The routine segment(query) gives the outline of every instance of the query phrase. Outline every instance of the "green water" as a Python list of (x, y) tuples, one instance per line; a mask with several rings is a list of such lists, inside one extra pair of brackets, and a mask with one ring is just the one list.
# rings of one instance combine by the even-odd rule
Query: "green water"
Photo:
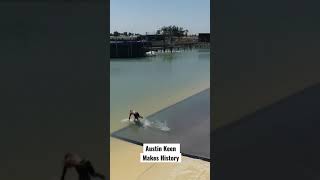
[(172, 53), (159, 54), (156, 56), (131, 59), (111, 59), (110, 66), (110, 131), (112, 132), (126, 125), (120, 120), (127, 118), (129, 109), (134, 109), (138, 111), (143, 115), (151, 111), (158, 111), (160, 107), (158, 104), (169, 102), (176, 96), (183, 91), (183, 92), (190, 91), (199, 86), (210, 86), (210, 54), (209, 49), (192, 49), (194, 50), (181, 51)]

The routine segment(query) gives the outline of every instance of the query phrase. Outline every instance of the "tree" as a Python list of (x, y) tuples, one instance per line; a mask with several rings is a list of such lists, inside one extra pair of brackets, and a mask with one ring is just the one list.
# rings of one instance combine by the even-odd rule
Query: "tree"
[(184, 36), (187, 31), (188, 33), (188, 30), (183, 28), (184, 27), (180, 27), (173, 25), (169, 25), (171, 26), (164, 26), (157, 31), (157, 32), (160, 31), (160, 33), (166, 37), (167, 37), (170, 39), (171, 45), (173, 41), (173, 37), (179, 37), (177, 38)]
[(189, 30), (185, 30), (183, 27), (179, 27), (174, 25), (169, 25), (171, 26), (164, 26), (159, 30), (156, 32), (160, 31), (161, 33), (162, 34), (166, 36), (172, 37), (173, 36), (179, 37), (184, 36), (185, 32)]
[(186, 37), (188, 36), (188, 32), (190, 32), (186, 29), (184, 32)]
[(123, 34), (124, 36), (128, 36), (128, 33), (127, 32), (123, 32)]

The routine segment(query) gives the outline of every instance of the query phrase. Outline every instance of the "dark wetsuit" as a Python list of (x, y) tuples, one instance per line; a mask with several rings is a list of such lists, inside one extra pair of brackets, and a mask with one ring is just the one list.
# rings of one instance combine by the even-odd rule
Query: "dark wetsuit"
[(133, 112), (129, 114), (129, 120), (132, 114), (134, 117), (134, 121), (139, 121), (139, 118), (142, 118), (142, 116), (139, 116), (141, 115), (137, 112)]
[[(79, 165), (75, 166), (75, 168), (79, 176), (79, 180), (91, 180), (91, 178), (90, 176), (94, 177), (98, 177), (103, 178), (103, 175), (96, 173), (90, 161), (84, 160), (82, 160)], [(63, 172), (61, 179), (62, 180), (64, 180), (64, 177), (66, 173), (67, 169), (67, 167), (64, 167)]]

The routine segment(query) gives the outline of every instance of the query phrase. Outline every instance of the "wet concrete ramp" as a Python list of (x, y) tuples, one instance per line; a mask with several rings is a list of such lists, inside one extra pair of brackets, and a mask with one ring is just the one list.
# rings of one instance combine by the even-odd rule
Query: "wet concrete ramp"
[(320, 178), (320, 165), (319, 167), (320, 158), (320, 84), (309, 88), (242, 119), (231, 125), (220, 128), (213, 132), (213, 139), (214, 147), (213, 151), (214, 157), (213, 161), (215, 166), (213, 174), (214, 179), (229, 180), (237, 179), (256, 180), (285, 179), (296, 180), (311, 180)]
[(186, 99), (164, 109), (145, 118), (153, 124), (163, 124), (171, 130), (168, 131), (159, 127), (145, 127), (134, 125), (130, 125), (113, 133), (112, 136), (133, 143), (141, 145), (144, 143), (180, 143), (182, 155), (205, 160), (210, 162), (210, 89), (207, 89)]

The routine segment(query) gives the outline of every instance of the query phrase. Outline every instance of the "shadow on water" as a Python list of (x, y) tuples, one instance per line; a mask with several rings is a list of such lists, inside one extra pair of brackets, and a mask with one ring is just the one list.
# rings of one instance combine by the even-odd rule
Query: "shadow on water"
[(199, 60), (206, 60), (210, 59), (210, 53), (201, 53), (203, 54), (199, 54), (198, 57)]
[(170, 61), (174, 60), (176, 56), (175, 55), (174, 53), (170, 54), (172, 53), (163, 53), (165, 54), (160, 54), (153, 56), (136, 57), (134, 58), (111, 58), (110, 61), (113, 62), (151, 62), (155, 60), (159, 60)]
[(176, 55), (175, 52), (171, 53), (167, 52), (163, 53), (160, 53), (154, 56), (150, 56), (149, 58), (155, 60), (161, 60), (166, 62), (170, 62), (176, 59)]
[(152, 59), (148, 57), (138, 57), (136, 58), (110, 58), (110, 61), (113, 62), (152, 62)]
[(210, 53), (210, 48), (201, 48), (197, 50), (199, 51), (197, 52), (201, 53), (205, 52)]

